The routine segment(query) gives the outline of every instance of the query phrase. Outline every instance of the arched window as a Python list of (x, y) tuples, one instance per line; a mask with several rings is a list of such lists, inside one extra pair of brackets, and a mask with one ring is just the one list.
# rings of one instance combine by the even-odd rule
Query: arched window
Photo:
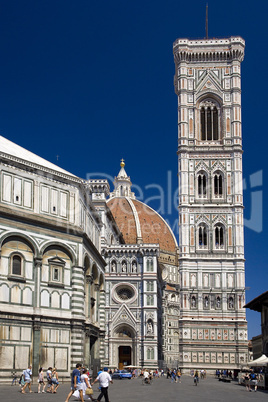
[(200, 249), (209, 247), (208, 246), (208, 239), (207, 226), (205, 225), (200, 225), (198, 228), (198, 248)]
[(203, 173), (199, 173), (197, 177), (197, 185), (198, 197), (201, 198), (206, 198), (207, 196), (207, 178), (205, 174)]
[(14, 255), (12, 258), (12, 275), (22, 276), (22, 258), (18, 255)]
[(201, 106), (200, 113), (201, 133), (200, 137), (202, 141), (217, 141), (219, 138), (219, 114), (217, 106), (211, 101), (207, 101)]
[(216, 249), (220, 249), (224, 248), (224, 229), (222, 225), (216, 225), (214, 229), (215, 243), (215, 247)]
[(216, 173), (214, 177), (214, 189), (213, 187), (214, 193), (214, 197), (217, 198), (222, 198), (223, 196), (223, 175), (220, 173)]
[(153, 271), (153, 260), (152, 259), (148, 259), (147, 262), (147, 270), (148, 272)]
[(149, 360), (153, 360), (154, 358), (154, 349), (152, 348), (147, 348), (147, 359)]

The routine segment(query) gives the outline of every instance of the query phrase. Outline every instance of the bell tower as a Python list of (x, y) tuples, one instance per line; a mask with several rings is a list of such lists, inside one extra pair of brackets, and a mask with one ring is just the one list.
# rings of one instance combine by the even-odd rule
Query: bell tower
[(245, 297), (242, 167), (241, 96), (241, 76), (240, 65), (243, 60), (245, 43), (241, 37), (232, 37), (224, 39), (209, 39), (199, 40), (177, 39), (173, 47), (175, 66), (175, 91), (178, 97), (178, 165), (179, 187), (179, 268), (181, 283), (180, 349), (180, 366), (184, 368), (200, 368), (213, 369), (222, 368), (237, 369), (247, 362), (247, 326), (244, 307)]

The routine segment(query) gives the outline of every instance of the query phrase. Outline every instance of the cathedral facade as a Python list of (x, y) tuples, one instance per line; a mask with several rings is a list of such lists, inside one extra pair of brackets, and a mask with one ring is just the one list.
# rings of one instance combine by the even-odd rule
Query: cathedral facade
[(247, 362), (247, 326), (244, 307), (245, 293), (243, 220), (241, 108), (240, 66), (244, 55), (244, 40), (238, 36), (226, 39), (200, 40), (178, 39), (174, 44), (175, 74), (175, 90), (178, 98), (179, 245), (167, 222), (155, 211), (135, 198), (123, 160), (112, 192), (106, 180), (83, 180), (0, 136), (0, 166), (1, 172), (0, 215), (0, 369), (2, 378), (9, 376), (11, 368), (18, 371), (32, 363), (35, 376), (39, 367), (56, 366), (62, 377), (67, 376), (78, 360), (96, 372), (103, 364), (113, 368), (128, 366), (151, 368), (179, 367), (185, 371), (196, 368), (211, 370), (219, 368), (238, 369)]
[[(165, 319), (165, 313), (172, 303), (178, 307), (179, 305), (178, 295), (176, 291), (177, 278), (177, 243), (175, 237), (170, 228), (161, 216), (147, 205), (137, 200), (131, 189), (130, 177), (126, 173), (123, 160), (120, 171), (114, 182), (114, 191), (110, 193), (107, 204), (124, 239), (125, 245), (103, 247), (103, 256), (106, 261), (106, 321), (107, 329), (104, 343), (106, 360), (104, 364), (121, 368), (125, 365), (153, 368), (161, 366), (173, 355), (174, 359), (178, 354), (178, 334), (175, 335), (177, 342), (177, 351), (171, 344), (167, 345), (168, 341)], [(167, 290), (167, 284), (164, 280), (173, 281), (172, 297)], [(173, 319), (177, 322), (179, 309), (170, 312)]]

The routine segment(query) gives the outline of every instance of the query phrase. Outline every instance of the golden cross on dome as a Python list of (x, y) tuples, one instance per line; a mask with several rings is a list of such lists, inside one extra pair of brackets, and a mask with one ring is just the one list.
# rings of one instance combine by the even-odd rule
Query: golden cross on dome
[(121, 160), (120, 166), (123, 168), (125, 166), (125, 162), (123, 158)]

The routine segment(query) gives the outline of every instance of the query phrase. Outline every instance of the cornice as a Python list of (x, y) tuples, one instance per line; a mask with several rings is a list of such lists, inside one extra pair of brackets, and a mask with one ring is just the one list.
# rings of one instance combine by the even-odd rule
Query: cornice
[(245, 41), (240, 37), (229, 37), (231, 38), (219, 39), (199, 39), (195, 40), (183, 39), (178, 39), (174, 42), (173, 46), (173, 50), (175, 61), (180, 62), (192, 62), (205, 64), (203, 63), (208, 62), (230, 62), (236, 60), (242, 63), (244, 56)]
[[(242, 146), (242, 145), (235, 144), (231, 146), (229, 145), (224, 145), (220, 144), (218, 145), (214, 144), (210, 146), (209, 147), (206, 143), (205, 145), (195, 145), (191, 146), (187, 145), (179, 145), (178, 148), (177, 154), (186, 153), (184, 154), (192, 155), (192, 157), (195, 153), (200, 159), (200, 154), (207, 154), (207, 158), (214, 158), (219, 156), (218, 154), (225, 153), (224, 157), (228, 157), (230, 158), (234, 152), (243, 153)], [(217, 154), (217, 156), (215, 155), (211, 155), (212, 152)]]
[(84, 181), (78, 177), (66, 174), (46, 167), (41, 165), (36, 164), (32, 162), (26, 161), (20, 158), (13, 156), (10, 155), (3, 152), (0, 152), (0, 158), (7, 161), (11, 161), (15, 163), (16, 164), (22, 165), (26, 168), (29, 168), (56, 176), (69, 181), (77, 183), (81, 183)]

